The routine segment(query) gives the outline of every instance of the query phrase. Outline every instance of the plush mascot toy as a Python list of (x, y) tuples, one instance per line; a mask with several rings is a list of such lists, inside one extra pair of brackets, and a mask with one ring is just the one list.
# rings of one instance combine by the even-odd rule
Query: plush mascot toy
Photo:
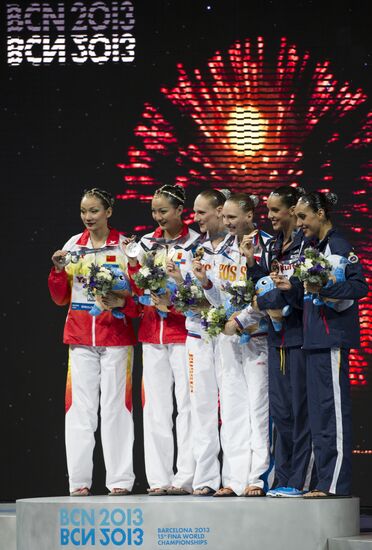
[[(112, 272), (114, 276), (115, 281), (113, 286), (111, 290), (116, 291), (131, 291), (130, 285), (123, 271), (118, 268), (108, 264), (103, 265)], [(92, 308), (90, 309), (89, 314), (93, 316), (97, 316), (101, 314), (103, 310), (96, 301)], [(125, 317), (124, 313), (121, 312), (119, 308), (114, 308), (110, 311), (115, 318), (121, 319)]]
[[(271, 309), (267, 310), (267, 314), (268, 314), (272, 322), (275, 331), (278, 332), (282, 329), (282, 323), (283, 317), (288, 316), (291, 312), (291, 306), (287, 305), (281, 309)], [(262, 296), (271, 291), (272, 290), (277, 289), (271, 277), (267, 276), (258, 280), (255, 286), (257, 296)]]
[[(326, 289), (331, 287), (335, 283), (344, 282), (346, 281), (345, 272), (347, 266), (353, 262), (342, 256), (338, 255), (331, 255), (326, 257), (327, 261), (331, 264), (332, 268), (330, 277), (324, 288)], [(352, 300), (339, 300), (317, 296), (313, 300), (313, 304), (317, 306), (325, 305), (339, 312), (346, 310), (355, 302)]]

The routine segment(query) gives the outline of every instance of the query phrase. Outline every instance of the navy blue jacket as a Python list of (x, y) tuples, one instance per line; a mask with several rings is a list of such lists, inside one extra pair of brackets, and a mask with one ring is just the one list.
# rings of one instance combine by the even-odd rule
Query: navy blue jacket
[[(346, 268), (346, 281), (333, 284), (330, 288), (320, 290), (320, 296), (324, 297), (349, 300), (354, 300), (354, 304), (344, 311), (338, 312), (327, 306), (316, 306), (311, 299), (304, 300), (304, 315), (303, 319), (304, 327), (304, 338), (303, 349), (356, 348), (360, 346), (360, 334), (358, 304), (357, 300), (366, 296), (368, 292), (368, 286), (363, 275), (361, 264), (357, 260), (356, 263), (350, 263)], [(332, 228), (322, 241), (318, 242), (316, 248), (326, 256), (336, 254), (348, 258), (350, 254), (357, 259), (350, 244), (344, 238), (337, 229)], [(295, 289), (292, 296), (297, 292), (297, 296), (301, 295)]]
[[(289, 304), (294, 306), (291, 314), (287, 317), (283, 318), (283, 327), (280, 332), (276, 332), (273, 327), (272, 323), (269, 323), (268, 342), (269, 346), (278, 347), (282, 346), (289, 347), (298, 347), (303, 345), (303, 323), (302, 319), (303, 313), (302, 307), (303, 288), (301, 283), (296, 278), (292, 284), (299, 287), (297, 293), (293, 290), (290, 295), (277, 289), (272, 290), (264, 295), (257, 298), (257, 303), (260, 310), (275, 309), (280, 309)], [(287, 267), (290, 271), (293, 271), (293, 265), (298, 259), (307, 243), (301, 230), (295, 233), (291, 245), (282, 253), (283, 239), (283, 234), (281, 233), (269, 240), (266, 244), (266, 249), (261, 257), (260, 264), (256, 264), (247, 270), (247, 277), (251, 277), (255, 283), (262, 277), (267, 276), (271, 271), (272, 262), (276, 260), (281, 264), (284, 274)]]

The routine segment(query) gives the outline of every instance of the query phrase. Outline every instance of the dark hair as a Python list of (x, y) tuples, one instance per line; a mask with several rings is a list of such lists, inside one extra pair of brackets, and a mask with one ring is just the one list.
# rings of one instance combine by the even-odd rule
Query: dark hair
[(257, 196), (244, 193), (235, 193), (230, 196), (227, 200), (235, 203), (245, 212), (253, 211), (254, 213), (255, 208), (258, 204), (259, 200)]
[(97, 188), (93, 188), (89, 190), (84, 190), (83, 196), (82, 199), (86, 196), (93, 196), (100, 200), (106, 210), (111, 207), (112, 208), (114, 204), (115, 201), (111, 194), (107, 191)]
[(184, 188), (179, 185), (168, 185), (166, 184), (161, 187), (155, 191), (154, 197), (160, 195), (164, 195), (175, 208), (179, 206), (183, 206), (186, 200), (186, 196)]
[(325, 193), (315, 191), (314, 192), (307, 193), (298, 200), (305, 203), (315, 212), (320, 211), (318, 210), (323, 209), (325, 214), (326, 219), (330, 219), (330, 212), (333, 206), (337, 204), (338, 198), (336, 194), (329, 192)]
[(198, 196), (201, 197), (208, 199), (213, 205), (216, 208), (223, 205), (224, 204), (226, 200), (228, 200), (231, 194), (230, 190), (225, 189), (217, 190), (219, 189), (215, 189), (209, 188), (211, 189), (206, 189), (201, 192)]
[(306, 194), (306, 191), (301, 187), (284, 186), (280, 186), (272, 191), (269, 196), (275, 196), (279, 197), (284, 204), (289, 208), (295, 205), (302, 196)]

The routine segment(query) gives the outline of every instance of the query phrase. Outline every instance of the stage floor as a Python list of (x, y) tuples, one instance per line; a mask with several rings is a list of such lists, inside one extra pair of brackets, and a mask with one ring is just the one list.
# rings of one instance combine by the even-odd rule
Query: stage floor
[(349, 539), (359, 535), (359, 498), (337, 498), (320, 500), (255, 498), (221, 498), (185, 496), (181, 497), (149, 497), (145, 495), (124, 497), (97, 496), (81, 498), (61, 497), (17, 500), (17, 550), (57, 550), (79, 546), (89, 549), (105, 548), (110, 549), (131, 546), (151, 550), (162, 547), (206, 547), (210, 550), (301, 550), (328, 550), (330, 539)]

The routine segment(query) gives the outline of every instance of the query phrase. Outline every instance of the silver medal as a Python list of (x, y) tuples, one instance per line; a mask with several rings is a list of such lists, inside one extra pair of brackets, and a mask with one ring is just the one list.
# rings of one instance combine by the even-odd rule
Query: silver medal
[(141, 246), (137, 242), (133, 241), (131, 242), (129, 242), (125, 247), (125, 251), (126, 255), (130, 258), (135, 258), (140, 254), (141, 250)]

